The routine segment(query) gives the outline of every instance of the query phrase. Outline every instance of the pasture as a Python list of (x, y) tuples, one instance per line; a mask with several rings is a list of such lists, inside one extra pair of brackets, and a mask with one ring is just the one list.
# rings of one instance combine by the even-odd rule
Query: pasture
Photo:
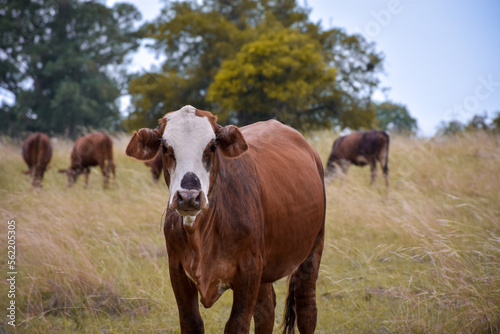
[[(351, 167), (347, 181), (327, 185), (327, 215), (325, 245), (317, 288), (317, 299), (319, 312), (317, 333), (494, 333), (500, 331), (500, 138), (480, 133), (433, 139), (391, 138), (389, 165), (390, 191), (386, 200), (384, 180), (380, 172), (374, 186), (369, 188), (370, 168)], [(6, 250), (7, 220), (14, 218), (16, 222), (17, 271), (16, 292), (17, 317), (15, 333), (179, 333), (177, 308), (170, 284), (161, 218), (168, 199), (168, 191), (163, 180), (154, 185), (149, 169), (142, 163), (124, 155), (129, 136), (114, 136), (114, 155), (118, 186), (103, 191), (102, 176), (97, 168), (92, 169), (88, 189), (83, 189), (83, 177), (70, 189), (66, 189), (66, 178), (56, 170), (68, 167), (72, 142), (53, 139), (54, 154), (40, 192), (31, 190), (29, 177), (20, 173), (27, 168), (21, 156), (20, 144), (4, 137), (0, 143), (0, 211), (3, 222), (0, 226), (2, 256), (0, 262), (4, 276), (8, 270)], [(232, 295), (229, 289), (211, 309), (201, 308), (207, 333), (221, 333), (229, 316)], [(327, 132), (318, 132), (307, 137), (326, 162), (335, 136)], [(285, 278), (275, 284), (277, 299), (275, 333), (282, 320), (287, 287)], [(7, 283), (5, 279), (1, 281), (0, 304), (5, 313)], [(1, 332), (12, 329), (2, 316)]]

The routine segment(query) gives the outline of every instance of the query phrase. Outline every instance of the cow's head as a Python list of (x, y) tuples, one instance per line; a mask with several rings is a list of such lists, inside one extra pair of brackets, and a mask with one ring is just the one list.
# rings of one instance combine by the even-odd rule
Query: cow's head
[(169, 113), (159, 120), (160, 126), (155, 129), (141, 129), (134, 133), (126, 149), (126, 154), (141, 160), (151, 160), (160, 150), (163, 157), (163, 168), (166, 182), (170, 192), (169, 207), (176, 210), (182, 217), (194, 217), (203, 210), (208, 208), (208, 195), (213, 185), (220, 156), (235, 158), (247, 150), (247, 143), (238, 128), (234, 126), (223, 127), (217, 124), (217, 118), (209, 112), (195, 109), (191, 106), (186, 106), (177, 111)]
[(332, 159), (327, 162), (327, 166), (324, 173), (324, 178), (326, 183), (330, 183), (342, 173), (341, 162), (338, 158), (334, 160)]
[(45, 172), (48, 168), (47, 167), (39, 166), (33, 166), (27, 171), (22, 171), (23, 174), (30, 175), (31, 181), (32, 186), (35, 188), (42, 188), (42, 184), (41, 183)]
[(75, 183), (78, 178), (79, 174), (85, 173), (85, 174), (89, 173), (89, 168), (70, 168), (72, 167), (65, 169), (59, 169), (59, 173), (64, 174), (66, 174), (67, 178), (67, 183), (66, 187), (69, 188)]

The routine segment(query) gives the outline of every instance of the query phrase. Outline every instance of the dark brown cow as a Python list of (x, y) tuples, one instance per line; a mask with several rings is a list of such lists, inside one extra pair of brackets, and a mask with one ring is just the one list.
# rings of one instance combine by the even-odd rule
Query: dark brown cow
[(154, 182), (157, 183), (161, 174), (163, 166), (162, 155), (161, 153), (158, 153), (154, 159), (144, 162), (146, 166), (150, 167)]
[(41, 183), (48, 164), (50, 162), (52, 155), (52, 146), (50, 142), (50, 139), (46, 134), (37, 132), (30, 135), (24, 142), (22, 148), (23, 157), (29, 169), (28, 171), (23, 171), (24, 174), (29, 174), (31, 178), (32, 186), (36, 188), (41, 188)]
[(101, 132), (97, 132), (78, 138), (75, 143), (71, 155), (71, 164), (69, 168), (59, 170), (60, 173), (66, 174), (68, 179), (67, 184), (68, 188), (72, 186), (76, 181), (79, 175), (83, 173), (85, 176), (85, 187), (88, 187), (88, 180), (91, 166), (100, 166), (103, 175), (104, 183), (104, 188), (108, 187), (110, 171), (113, 173), (114, 178), (116, 178), (115, 170), (115, 166), (113, 161), (112, 140), (107, 134)]
[(331, 179), (335, 176), (340, 168), (346, 174), (350, 164), (363, 167), (369, 163), (371, 170), (371, 186), (374, 182), (377, 174), (377, 161), (379, 161), (385, 178), (386, 186), (389, 187), (388, 172), (389, 144), (390, 139), (388, 133), (381, 131), (363, 131), (340, 137), (334, 142), (330, 156), (328, 160), (325, 172), (326, 179)]
[(177, 302), (182, 333), (204, 333), (204, 324), (199, 312), (198, 293), (204, 307), (210, 308), (227, 289), (233, 289), (233, 302), (231, 314), (225, 328), (225, 333), (248, 333), (253, 315), (256, 333), (273, 333), (276, 298), (272, 283), (283, 277), (289, 276), (289, 286), (284, 323), (286, 333), (293, 332), (296, 322), (300, 333), (313, 333), (317, 322), (316, 283), (324, 242), (325, 199), (322, 163), (317, 153), (297, 131), (276, 121), (260, 122), (240, 129), (234, 126), (222, 127), (216, 123), (217, 118), (209, 112), (186, 106), (177, 111), (167, 114), (156, 129), (142, 129), (134, 133), (126, 150), (127, 154), (141, 160), (151, 160), (159, 151), (163, 156), (163, 169), (170, 196), (164, 227), (171, 282)]

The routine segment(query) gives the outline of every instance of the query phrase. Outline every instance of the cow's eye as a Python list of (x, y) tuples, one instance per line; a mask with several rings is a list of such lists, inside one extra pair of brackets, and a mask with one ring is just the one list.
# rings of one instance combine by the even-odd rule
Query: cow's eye
[(218, 147), (214, 144), (211, 144), (210, 148), (209, 148), (211, 152), (215, 152), (217, 148)]
[(162, 145), (163, 153), (167, 153), (168, 152), (168, 148), (164, 145)]

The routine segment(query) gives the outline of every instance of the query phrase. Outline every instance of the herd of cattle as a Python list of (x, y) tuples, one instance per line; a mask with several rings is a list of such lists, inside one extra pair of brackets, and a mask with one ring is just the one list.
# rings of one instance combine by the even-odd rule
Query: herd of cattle
[[(389, 185), (388, 176), (389, 136), (386, 132), (373, 130), (369, 131), (356, 132), (349, 135), (339, 137), (334, 143), (326, 165), (325, 174), (325, 180), (330, 181), (341, 174), (345, 176), (351, 164), (362, 167), (369, 164), (371, 172), (371, 186), (374, 182), (377, 174), (377, 162), (379, 162), (385, 178), (386, 186)], [(112, 139), (106, 133), (98, 132), (78, 138), (74, 145), (70, 158), (70, 167), (66, 169), (60, 169), (59, 172), (68, 176), (67, 187), (71, 187), (76, 181), (79, 175), (83, 173), (85, 177), (85, 187), (87, 187), (90, 167), (100, 166), (104, 179), (104, 187), (108, 188), (110, 171), (116, 179), (112, 150)], [(30, 175), (33, 187), (40, 188), (44, 174), (52, 157), (52, 146), (49, 138), (46, 134), (38, 132), (31, 134), (22, 144), (22, 155), (29, 169), (22, 173)], [(158, 154), (152, 159), (143, 163), (150, 168), (154, 183), (159, 181), (163, 168), (163, 154)]]
[[(224, 127), (218, 124), (216, 115), (186, 105), (177, 111), (166, 114), (155, 129), (141, 129), (134, 133), (126, 149), (126, 154), (144, 162), (149, 166), (156, 182), (163, 170), (165, 182), (171, 194), (164, 223), (164, 233), (167, 247), (170, 279), (177, 303), (182, 333), (203, 333), (204, 327), (199, 310), (198, 297), (204, 307), (210, 308), (227, 289), (233, 289), (233, 304), (230, 316), (225, 328), (226, 333), (248, 333), (253, 316), (256, 333), (273, 333), (276, 298), (272, 283), (281, 278), (290, 277), (283, 325), (285, 333), (293, 333), (296, 325), (301, 333), (313, 333), (317, 322), (316, 285), (324, 241), (326, 202), (325, 181), (340, 171), (346, 172), (349, 164), (371, 166), (373, 183), (376, 173), (376, 165), (379, 160), (388, 186), (388, 157), (389, 137), (386, 133), (378, 131), (361, 132), (338, 138), (334, 143), (325, 172), (319, 155), (299, 132), (274, 120), (254, 124), (240, 128), (230, 125)], [(68, 176), (68, 188), (82, 172), (88, 182), (89, 167), (100, 166), (107, 188), (110, 172), (114, 173), (111, 138), (103, 133), (94, 133), (78, 139), (73, 148), (70, 167), (60, 171)], [(38, 133), (30, 136), (23, 145), (23, 156), (30, 169), (33, 186), (40, 186), (44, 171), (53, 153), (48, 135)]]
[[(83, 173), (85, 177), (85, 187), (88, 187), (88, 180), (91, 166), (100, 166), (104, 179), (104, 187), (108, 188), (110, 172), (116, 177), (113, 159), (112, 140), (110, 136), (101, 132), (97, 132), (81, 137), (76, 140), (70, 156), (70, 166), (66, 169), (60, 169), (58, 173), (67, 174), (67, 188), (71, 187), (76, 181), (79, 175)], [(49, 163), (52, 157), (52, 146), (49, 137), (43, 133), (32, 133), (24, 142), (22, 148), (23, 157), (30, 170), (22, 172), (30, 175), (32, 184), (35, 188), (40, 188), (43, 177)]]

